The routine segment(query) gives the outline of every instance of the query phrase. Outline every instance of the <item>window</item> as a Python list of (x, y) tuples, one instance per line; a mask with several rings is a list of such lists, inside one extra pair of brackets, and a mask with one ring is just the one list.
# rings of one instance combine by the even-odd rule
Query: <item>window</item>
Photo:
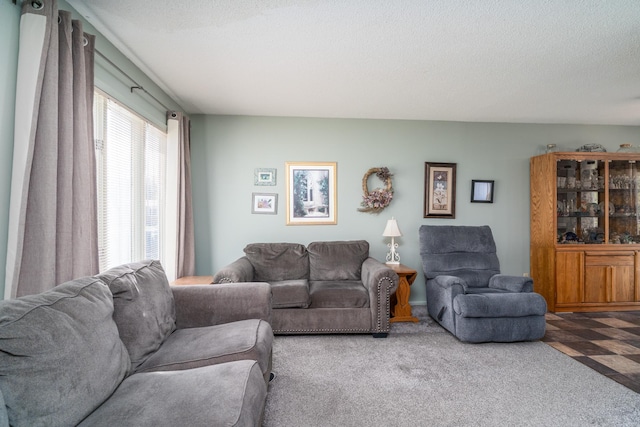
[(163, 238), (162, 227), (165, 193), (166, 133), (117, 103), (101, 92), (96, 90), (94, 100), (94, 124), (97, 176), (99, 262), (101, 271), (121, 264), (144, 259), (161, 259)]

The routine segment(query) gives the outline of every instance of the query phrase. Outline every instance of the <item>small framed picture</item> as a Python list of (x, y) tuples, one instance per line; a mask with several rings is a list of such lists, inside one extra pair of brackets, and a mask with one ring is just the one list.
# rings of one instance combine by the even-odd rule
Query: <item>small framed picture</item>
[(472, 180), (471, 197), (471, 203), (493, 203), (494, 193), (494, 180)]
[(286, 206), (287, 210), (286, 219), (286, 225), (337, 225), (337, 199), (336, 192), (337, 188), (336, 179), (337, 162), (286, 162)]
[(277, 214), (277, 203), (278, 195), (269, 193), (252, 193), (252, 214)]
[(254, 185), (263, 186), (276, 186), (276, 168), (257, 168), (254, 172)]
[(456, 180), (456, 163), (439, 163), (425, 162), (425, 173), (424, 218), (446, 218), (455, 219)]

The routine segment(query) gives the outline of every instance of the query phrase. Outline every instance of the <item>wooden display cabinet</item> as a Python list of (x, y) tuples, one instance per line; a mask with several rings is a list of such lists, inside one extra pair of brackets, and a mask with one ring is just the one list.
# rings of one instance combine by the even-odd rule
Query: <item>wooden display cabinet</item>
[(550, 311), (595, 311), (640, 310), (640, 154), (587, 152), (548, 153), (530, 159), (530, 268), (535, 290), (545, 297)]

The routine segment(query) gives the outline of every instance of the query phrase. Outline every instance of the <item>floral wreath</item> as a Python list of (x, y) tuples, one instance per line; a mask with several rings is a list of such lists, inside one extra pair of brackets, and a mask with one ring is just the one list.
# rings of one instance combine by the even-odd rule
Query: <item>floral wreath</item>
[[(370, 168), (365, 174), (362, 181), (362, 186), (364, 195), (361, 204), (362, 208), (357, 209), (362, 212), (380, 212), (389, 205), (393, 197), (393, 190), (391, 177), (393, 176), (387, 167), (380, 168)], [(377, 188), (369, 192), (368, 187), (368, 178), (374, 174), (385, 183), (386, 187), (385, 189)]]

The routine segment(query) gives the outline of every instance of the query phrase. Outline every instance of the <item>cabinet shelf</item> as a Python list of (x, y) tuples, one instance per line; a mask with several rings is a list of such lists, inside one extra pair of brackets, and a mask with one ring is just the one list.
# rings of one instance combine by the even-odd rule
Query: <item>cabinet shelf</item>
[[(604, 215), (600, 214), (596, 215), (591, 215), (587, 213), (579, 212), (573, 212), (575, 213), (563, 214), (558, 215), (558, 218), (604, 218)], [(617, 214), (609, 214), (609, 218), (614, 218), (618, 219), (622, 218), (627, 219), (636, 219), (640, 218), (640, 213), (632, 213), (630, 214), (621, 213)]]
[(559, 194), (576, 193), (603, 193), (606, 191), (603, 189), (584, 189), (572, 188), (574, 189), (568, 188), (557, 188), (557, 193)]

